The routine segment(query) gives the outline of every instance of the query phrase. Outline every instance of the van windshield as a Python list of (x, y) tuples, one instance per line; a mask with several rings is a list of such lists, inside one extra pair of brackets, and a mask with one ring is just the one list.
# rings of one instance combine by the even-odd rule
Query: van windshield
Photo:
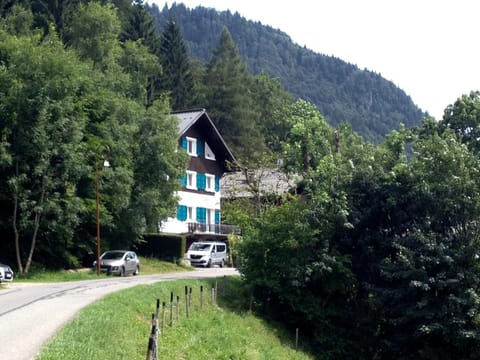
[(194, 243), (190, 246), (190, 250), (199, 251), (203, 251), (208, 250), (211, 246), (211, 244), (195, 243)]

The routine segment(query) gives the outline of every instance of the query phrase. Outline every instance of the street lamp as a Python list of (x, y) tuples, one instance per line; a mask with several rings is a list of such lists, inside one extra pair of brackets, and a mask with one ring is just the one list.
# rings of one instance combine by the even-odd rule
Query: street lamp
[[(100, 261), (101, 250), (100, 241), (100, 226), (99, 195), (99, 172), (98, 168), (99, 152), (99, 148), (96, 149), (95, 156), (95, 164), (96, 186), (96, 224), (97, 246), (97, 275), (100, 275), (100, 268), (101, 270)], [(106, 169), (110, 167), (108, 160), (104, 159), (103, 164), (103, 169)], [(110, 150), (108, 146), (105, 147), (109, 153), (109, 149)]]

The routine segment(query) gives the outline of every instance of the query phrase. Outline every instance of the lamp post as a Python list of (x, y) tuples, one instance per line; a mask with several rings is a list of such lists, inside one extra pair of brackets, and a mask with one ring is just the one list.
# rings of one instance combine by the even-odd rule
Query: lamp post
[[(96, 226), (97, 248), (97, 275), (100, 275), (101, 268), (100, 259), (101, 251), (100, 228), (100, 222), (99, 199), (100, 194), (99, 189), (99, 172), (98, 168), (99, 152), (99, 148), (95, 153), (95, 167), (96, 189)], [(110, 167), (109, 162), (104, 158), (103, 167), (104, 169)], [(106, 146), (108, 152), (110, 147)]]

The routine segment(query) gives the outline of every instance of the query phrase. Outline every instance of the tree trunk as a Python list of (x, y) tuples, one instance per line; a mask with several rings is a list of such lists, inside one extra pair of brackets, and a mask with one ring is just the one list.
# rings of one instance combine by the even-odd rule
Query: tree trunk
[[(39, 226), (40, 226), (41, 210), (37, 210), (35, 214), (34, 229), (29, 253), (27, 261), (25, 268), (25, 273), (28, 273), (30, 268), (36, 244), (37, 237)], [(45, 194), (45, 186), (43, 186), (39, 203), (39, 207), (43, 207), (44, 198)]]
[[(23, 268), (20, 251), (19, 238), (19, 233), (17, 225), (18, 205), (18, 184), (15, 184), (13, 189), (13, 193), (14, 205), (13, 212), (12, 225), (14, 233), (14, 240), (16, 256), (18, 269), (19, 273), (23, 274)], [(16, 175), (18, 179), (18, 161), (16, 164)]]

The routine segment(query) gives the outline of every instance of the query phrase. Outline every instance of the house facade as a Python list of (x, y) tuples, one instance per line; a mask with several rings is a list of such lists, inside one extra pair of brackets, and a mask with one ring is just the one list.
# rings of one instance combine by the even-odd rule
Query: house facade
[(186, 235), (189, 243), (194, 240), (207, 238), (216, 239), (225, 239), (233, 230), (233, 226), (221, 225), (221, 193), (220, 180), (229, 169), (229, 165), (236, 160), (204, 108), (203, 109), (172, 113), (179, 119), (179, 148), (188, 153), (190, 160), (186, 172), (181, 179), (183, 187), (177, 194), (179, 199), (176, 216), (168, 219), (160, 225), (160, 232)]

